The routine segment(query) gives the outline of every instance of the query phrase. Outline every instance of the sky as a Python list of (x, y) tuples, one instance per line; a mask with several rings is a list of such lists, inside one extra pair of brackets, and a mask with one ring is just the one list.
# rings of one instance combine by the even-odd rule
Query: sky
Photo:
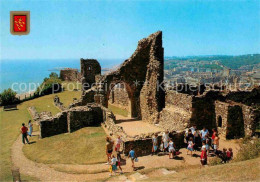
[[(109, 59), (118, 58), (129, 58), (136, 48), (139, 40), (159, 30), (163, 31), (163, 45), (165, 52), (165, 56), (219, 55), (235, 55), (259, 53), (260, 47), (260, 0), (232, 0), (163, 0), (94, 0), (90, 1), (77, 0), (73, 1), (57, 0), (0, 0), (1, 7), (0, 12), (1, 17), (0, 42), (1, 47), (0, 52), (1, 59), (54, 59), (87, 58), (105, 58)], [(31, 30), (29, 35), (19, 36), (10, 35), (10, 11), (30, 11), (31, 19)]]

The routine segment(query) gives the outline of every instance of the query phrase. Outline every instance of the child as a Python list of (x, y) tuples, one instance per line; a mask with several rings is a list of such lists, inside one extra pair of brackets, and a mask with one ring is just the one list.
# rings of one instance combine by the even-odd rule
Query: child
[[(207, 165), (207, 154), (206, 147), (202, 147), (201, 158), (200, 156), (201, 160), (200, 159), (202, 166)], [(205, 143), (204, 142), (204, 144), (205, 144)]]
[(153, 145), (152, 150), (152, 155), (156, 153), (158, 148), (158, 134), (155, 134), (155, 136), (153, 136), (152, 141)]
[(225, 148), (223, 148), (223, 152), (218, 156), (222, 159), (222, 163), (226, 163), (227, 161), (227, 149)]
[(121, 172), (119, 173), (122, 174), (123, 174), (121, 166), (121, 156), (119, 150), (117, 153), (117, 165)]
[(213, 133), (211, 139), (212, 148), (214, 149), (214, 145), (212, 144), (214, 144), (214, 140), (216, 136), (217, 132), (217, 131), (214, 127), (212, 130)]
[(116, 176), (117, 164), (116, 166), (117, 160), (117, 159), (113, 154), (111, 161), (110, 166), (111, 164), (112, 170), (111, 169), (110, 174), (111, 176), (113, 171)]
[(163, 152), (164, 152), (164, 144), (162, 139), (160, 146), (160, 151)]
[(233, 155), (232, 148), (228, 148), (230, 149), (227, 151), (227, 161), (230, 161), (233, 157)]
[(130, 157), (131, 158), (132, 166), (133, 170), (135, 170), (134, 162), (136, 157), (135, 151), (134, 150), (132, 146), (131, 149), (129, 153), (128, 158)]
[(219, 138), (217, 133), (216, 132), (213, 144), (214, 153), (217, 154), (217, 152), (219, 145)]
[(121, 138), (120, 137), (119, 135), (116, 141), (116, 145), (115, 149), (116, 153), (118, 151), (120, 151), (120, 146), (122, 142)]
[(168, 145), (169, 151), (169, 158), (170, 160), (172, 155), (172, 158), (174, 158), (175, 146), (171, 138), (170, 141)]
[(194, 146), (193, 139), (191, 136), (188, 142), (187, 151), (187, 156), (189, 151), (190, 151), (192, 156), (193, 146)]

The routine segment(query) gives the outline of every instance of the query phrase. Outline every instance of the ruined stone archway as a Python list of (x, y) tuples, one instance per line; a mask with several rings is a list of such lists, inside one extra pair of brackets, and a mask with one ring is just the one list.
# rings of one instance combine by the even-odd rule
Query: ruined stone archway
[(117, 70), (102, 76), (101, 77), (98, 82), (97, 90), (98, 94), (102, 96), (103, 101), (102, 99), (101, 103), (106, 107), (108, 106), (108, 101), (110, 89), (110, 85), (114, 83), (122, 82), (126, 83), (128, 92), (130, 96), (132, 112), (131, 115), (136, 118), (154, 122), (154, 120), (158, 119), (159, 113), (164, 107), (165, 103), (165, 93), (163, 85), (164, 69), (164, 50), (162, 46), (162, 32), (158, 31), (147, 38), (142, 39), (138, 43), (137, 49), (129, 59), (125, 60), (122, 64)]

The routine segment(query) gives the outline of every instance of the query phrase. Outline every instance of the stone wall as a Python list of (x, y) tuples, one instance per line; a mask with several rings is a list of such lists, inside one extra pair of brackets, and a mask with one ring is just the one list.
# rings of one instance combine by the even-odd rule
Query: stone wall
[(60, 102), (60, 98), (56, 95), (53, 100), (54, 101), (54, 105), (60, 109), (62, 111), (66, 110), (67, 108), (62, 104), (64, 103)]
[(28, 110), (32, 118), (36, 123), (37, 124), (39, 124), (40, 119), (41, 120), (50, 118), (52, 115), (52, 113), (48, 111), (44, 111), (39, 113), (37, 112), (35, 107), (33, 106), (32, 106), (28, 108)]
[(229, 103), (219, 101), (215, 101), (215, 105), (216, 125), (219, 133), (225, 136), (226, 136), (227, 125), (227, 121), (228, 111)]
[(103, 122), (103, 112), (99, 106), (95, 104), (90, 104), (92, 105), (74, 107), (70, 109), (63, 111), (59, 113), (53, 117), (49, 117), (41, 120), (39, 121), (40, 125), (40, 134), (41, 138), (47, 137), (63, 133), (72, 132), (87, 126), (95, 126), (100, 125), (101, 122)]
[(38, 123), (40, 123), (39, 131), (40, 129), (40, 137), (43, 138), (52, 136), (64, 133), (67, 133), (68, 131), (67, 113), (69, 113), (66, 111), (62, 111), (64, 112), (59, 113), (53, 117), (52, 117), (42, 120)]
[[(150, 137), (143, 137), (139, 139), (129, 140), (125, 140), (124, 143), (124, 154), (127, 155), (128, 155), (131, 147), (133, 147), (135, 151), (137, 156), (141, 156), (150, 155), (152, 150), (152, 136), (155, 134), (150, 134)], [(171, 132), (169, 135), (173, 140), (176, 146), (176, 149), (181, 149), (179, 148), (185, 147), (184, 140), (184, 132)], [(162, 134), (164, 133), (160, 133), (158, 137), (158, 142), (160, 145), (162, 138)]]
[[(231, 101), (223, 102), (219, 101), (215, 101), (216, 122), (216, 123), (219, 133), (223, 134), (226, 137), (228, 131), (233, 128), (236, 129), (237, 125), (243, 124), (242, 125), (244, 129), (244, 135), (248, 135), (250, 136), (254, 135), (255, 129), (256, 131), (256, 126), (257, 120), (255, 111), (252, 107), (239, 103)], [(242, 116), (242, 122), (244, 123), (235, 123), (240, 121), (237, 117), (236, 121), (229, 121), (228, 118), (232, 118), (236, 117), (241, 113), (230, 113), (232, 112), (232, 108), (236, 106), (241, 108), (239, 112), (241, 112)], [(220, 122), (220, 118), (222, 122), (220, 127), (220, 125), (219, 120)], [(243, 134), (241, 134), (241, 137), (243, 137)], [(235, 115), (237, 116), (232, 116), (230, 115)], [(237, 133), (233, 134), (236, 135), (236, 134)], [(233, 136), (228, 136), (231, 137)]]
[(170, 90), (166, 92), (165, 102), (166, 104), (165, 108), (160, 112), (160, 114), (159, 125), (164, 128), (167, 129), (178, 131), (179, 130), (183, 130), (189, 126), (192, 113), (192, 101), (193, 97), (190, 95), (182, 93), (179, 93), (175, 91)]
[(80, 80), (80, 74), (77, 69), (68, 68), (60, 70), (60, 79), (63, 81), (76, 81)]
[(110, 94), (109, 97), (109, 104), (115, 105), (117, 107), (127, 110), (129, 112), (131, 111), (130, 106), (131, 105), (130, 102), (129, 97), (127, 91), (123, 88), (114, 88), (116, 89), (112, 89)]
[(102, 111), (100, 107), (91, 107), (86, 106), (82, 107), (75, 107), (69, 110), (67, 115), (68, 127), (68, 132), (73, 132), (80, 129), (84, 127), (92, 126), (96, 126), (100, 125), (103, 120)]

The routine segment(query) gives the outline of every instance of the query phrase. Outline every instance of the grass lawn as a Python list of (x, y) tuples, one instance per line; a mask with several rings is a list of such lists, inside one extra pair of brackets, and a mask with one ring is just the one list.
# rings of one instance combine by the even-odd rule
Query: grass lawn
[[(22, 122), (27, 123), (29, 119), (31, 119), (30, 115), (27, 109), (30, 106), (35, 106), (38, 112), (45, 111), (50, 111), (54, 115), (61, 111), (54, 106), (53, 102), (54, 94), (48, 95), (35, 99), (24, 102), (18, 105), (18, 110), (8, 111), (3, 111), (2, 107), (0, 107), (0, 128), (1, 146), (0, 150), (1, 155), (0, 159), (1, 167), (0, 177), (0, 181), (8, 181), (12, 180), (11, 169), (11, 161), (10, 154), (11, 150), (10, 149), (13, 143), (16, 139), (20, 133), (20, 129)], [(80, 98), (81, 92), (77, 91), (67, 92), (69, 91), (64, 91), (64, 92), (56, 94), (60, 97), (61, 101), (67, 104), (72, 101), (74, 97)], [(24, 176), (22, 176), (24, 180), (31, 180), (35, 178), (31, 178)], [(37, 130), (36, 126), (34, 129)]]
[(108, 108), (115, 114), (121, 115), (125, 117), (129, 116), (128, 115), (128, 111), (125, 109), (120, 108), (110, 104), (108, 104)]
[(79, 130), (75, 132), (66, 134), (62, 134), (38, 140), (38, 137), (32, 137), (31, 141), (35, 141), (37, 142), (30, 145), (26, 145), (23, 149), (24, 153), (26, 157), (32, 160), (40, 163), (55, 164), (86, 164), (101, 163), (106, 162), (105, 147), (105, 143), (106, 145), (105, 139), (106, 135), (102, 127), (87, 127)]
[(204, 167), (202, 168), (198, 167), (194, 167), (193, 169), (190, 167), (186, 169), (186, 168), (181, 169), (177, 173), (170, 175), (152, 178), (150, 178), (144, 181), (200, 181), (259, 181), (260, 179), (260, 172), (259, 174), (260, 168), (259, 164), (260, 162), (260, 158), (255, 159), (239, 162), (230, 163), (219, 165), (208, 167)]

